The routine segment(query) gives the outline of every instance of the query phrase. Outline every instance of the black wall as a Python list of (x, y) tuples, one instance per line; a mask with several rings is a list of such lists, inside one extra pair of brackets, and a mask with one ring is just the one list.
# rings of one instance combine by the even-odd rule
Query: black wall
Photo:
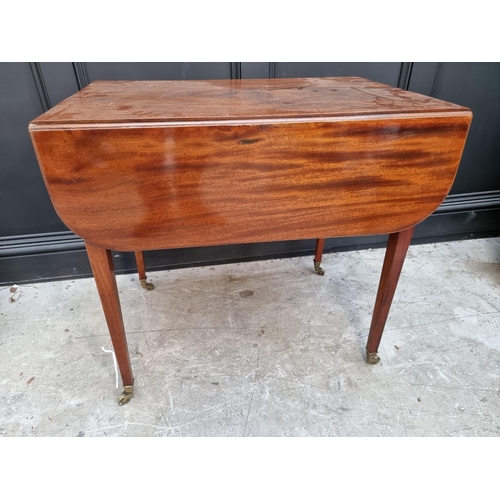
[[(360, 76), (470, 107), (474, 116), (465, 151), (451, 194), (437, 211), (416, 229), (414, 243), (500, 235), (500, 63), (257, 63), (0, 63), (0, 285), (90, 275), (90, 269), (82, 241), (67, 229), (55, 213), (44, 185), (28, 134), (28, 122), (94, 80), (215, 79), (242, 78), (272, 78), (334, 76)], [(145, 256), (148, 269), (162, 269), (312, 253), (314, 241), (299, 241), (150, 252)], [(340, 238), (327, 241), (326, 252), (379, 246), (387, 239), (382, 236), (366, 238)], [(133, 256), (124, 253), (116, 255), (115, 264), (119, 273), (134, 270)]]

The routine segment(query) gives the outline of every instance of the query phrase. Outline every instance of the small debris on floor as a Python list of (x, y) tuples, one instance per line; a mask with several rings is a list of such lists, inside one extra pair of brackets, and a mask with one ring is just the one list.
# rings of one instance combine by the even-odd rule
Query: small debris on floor
[[(17, 291), (13, 293), (13, 295), (9, 298), (9, 302), (12, 303), (13, 303), (19, 300), (19, 299), (23, 294), (23, 292), (19, 290), (17, 290)], [(12, 287), (11, 290), (13, 289)]]

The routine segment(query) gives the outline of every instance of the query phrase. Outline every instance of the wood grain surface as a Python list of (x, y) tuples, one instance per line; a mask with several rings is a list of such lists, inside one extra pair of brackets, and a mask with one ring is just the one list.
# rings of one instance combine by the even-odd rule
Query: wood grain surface
[(376, 353), (378, 349), (399, 279), (408, 249), (414, 232), (414, 227), (398, 233), (391, 234), (389, 237), (375, 304), (366, 348), (368, 353)]
[(114, 270), (113, 259), (110, 251), (86, 243), (87, 251), (102, 305), (120, 372), (124, 386), (129, 386), (133, 385), (133, 377), (123, 320), (121, 308)]
[(470, 111), (454, 111), (449, 113), (347, 118), (338, 121), (239, 125), (120, 127), (105, 129), (31, 130), (42, 172), (56, 210), (65, 224), (78, 235), (97, 246), (124, 251), (270, 241), (307, 239), (394, 233), (414, 226), (433, 212), (449, 192), (458, 167), (471, 117)]
[(269, 122), (290, 119), (305, 120), (377, 114), (463, 111), (467, 108), (358, 77), (261, 79), (189, 81), (96, 81), (34, 120), (31, 126), (58, 128), (62, 125), (79, 127), (150, 122), (163, 122), (176, 124), (188, 122), (208, 122), (262, 120)]

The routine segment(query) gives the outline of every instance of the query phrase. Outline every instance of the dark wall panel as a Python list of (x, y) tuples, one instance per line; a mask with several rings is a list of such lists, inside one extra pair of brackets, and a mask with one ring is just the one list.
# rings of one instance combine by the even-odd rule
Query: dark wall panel
[(40, 91), (29, 63), (1, 63), (0, 68), (0, 236), (6, 236), (57, 231), (62, 231), (66, 229), (55, 212), (45, 187), (29, 136), (28, 123), (44, 111)]
[(455, 194), (470, 192), (500, 190), (500, 63), (415, 63), (412, 72), (409, 90), (470, 107), (474, 115), (465, 150), (455, 182), (451, 192)]
[(75, 71), (72, 63), (55, 63), (48, 62), (44, 63), (39, 63), (45, 84), (50, 100), (51, 106), (55, 106), (60, 102), (75, 93), (79, 90), (75, 75)]
[(89, 82), (96, 80), (166, 80), (189, 79), (229, 79), (231, 75), (230, 63), (181, 62), (177, 63), (102, 63), (86, 62), (84, 65), (87, 72)]
[(241, 77), (246, 79), (251, 78), (270, 78), (270, 66), (275, 63), (263, 62), (247, 62), (245, 63), (241, 63)]
[(397, 87), (402, 65), (402, 63), (393, 62), (389, 63), (348, 63), (314, 62), (298, 63), (290, 62), (273, 63), (276, 65), (275, 76), (283, 78), (302, 77), (324, 77), (347, 76), (357, 76), (366, 78)]

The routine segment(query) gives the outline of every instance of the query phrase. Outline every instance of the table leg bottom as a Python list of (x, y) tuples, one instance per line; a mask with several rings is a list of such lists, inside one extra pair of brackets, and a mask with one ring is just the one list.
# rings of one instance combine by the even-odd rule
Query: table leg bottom
[(380, 360), (380, 357), (379, 357), (377, 352), (373, 352), (371, 353), (366, 350), (367, 360), (368, 363), (371, 364), (378, 364)]
[(389, 237), (380, 280), (369, 334), (366, 348), (368, 364), (376, 364), (379, 360), (377, 353), (378, 349), (394, 295), (404, 262), (412, 237), (414, 231), (414, 227), (397, 233), (392, 233)]
[(323, 251), (324, 249), (325, 239), (317, 239), (316, 241), (316, 245), (314, 263), (314, 269), (317, 274), (321, 276), (325, 275), (325, 270), (321, 267), (321, 263)]
[(124, 387), (124, 391), (120, 397), (119, 403), (124, 404), (132, 397), (133, 391), (134, 378), (132, 372), (122, 314), (116, 282), (112, 255), (110, 250), (98, 247), (86, 241), (87, 251), (104, 312), (117, 362)]
[(136, 262), (141, 285), (144, 289), (150, 291), (154, 289), (154, 285), (150, 282), (147, 282), (146, 272), (145, 268), (144, 253), (141, 251), (136, 251), (135, 254)]
[(149, 291), (153, 290), (155, 288), (153, 283), (149, 282), (144, 278), (145, 279), (140, 279), (141, 286), (145, 289)]
[(132, 398), (134, 390), (134, 386), (132, 385), (128, 385), (130, 386), (124, 386), (124, 390), (123, 391), (120, 395), (118, 399), (118, 402), (120, 406), (122, 406), (126, 404)]
[(317, 274), (321, 276), (322, 276), (325, 274), (325, 270), (321, 267), (321, 261), (318, 261), (314, 260), (314, 269)]

